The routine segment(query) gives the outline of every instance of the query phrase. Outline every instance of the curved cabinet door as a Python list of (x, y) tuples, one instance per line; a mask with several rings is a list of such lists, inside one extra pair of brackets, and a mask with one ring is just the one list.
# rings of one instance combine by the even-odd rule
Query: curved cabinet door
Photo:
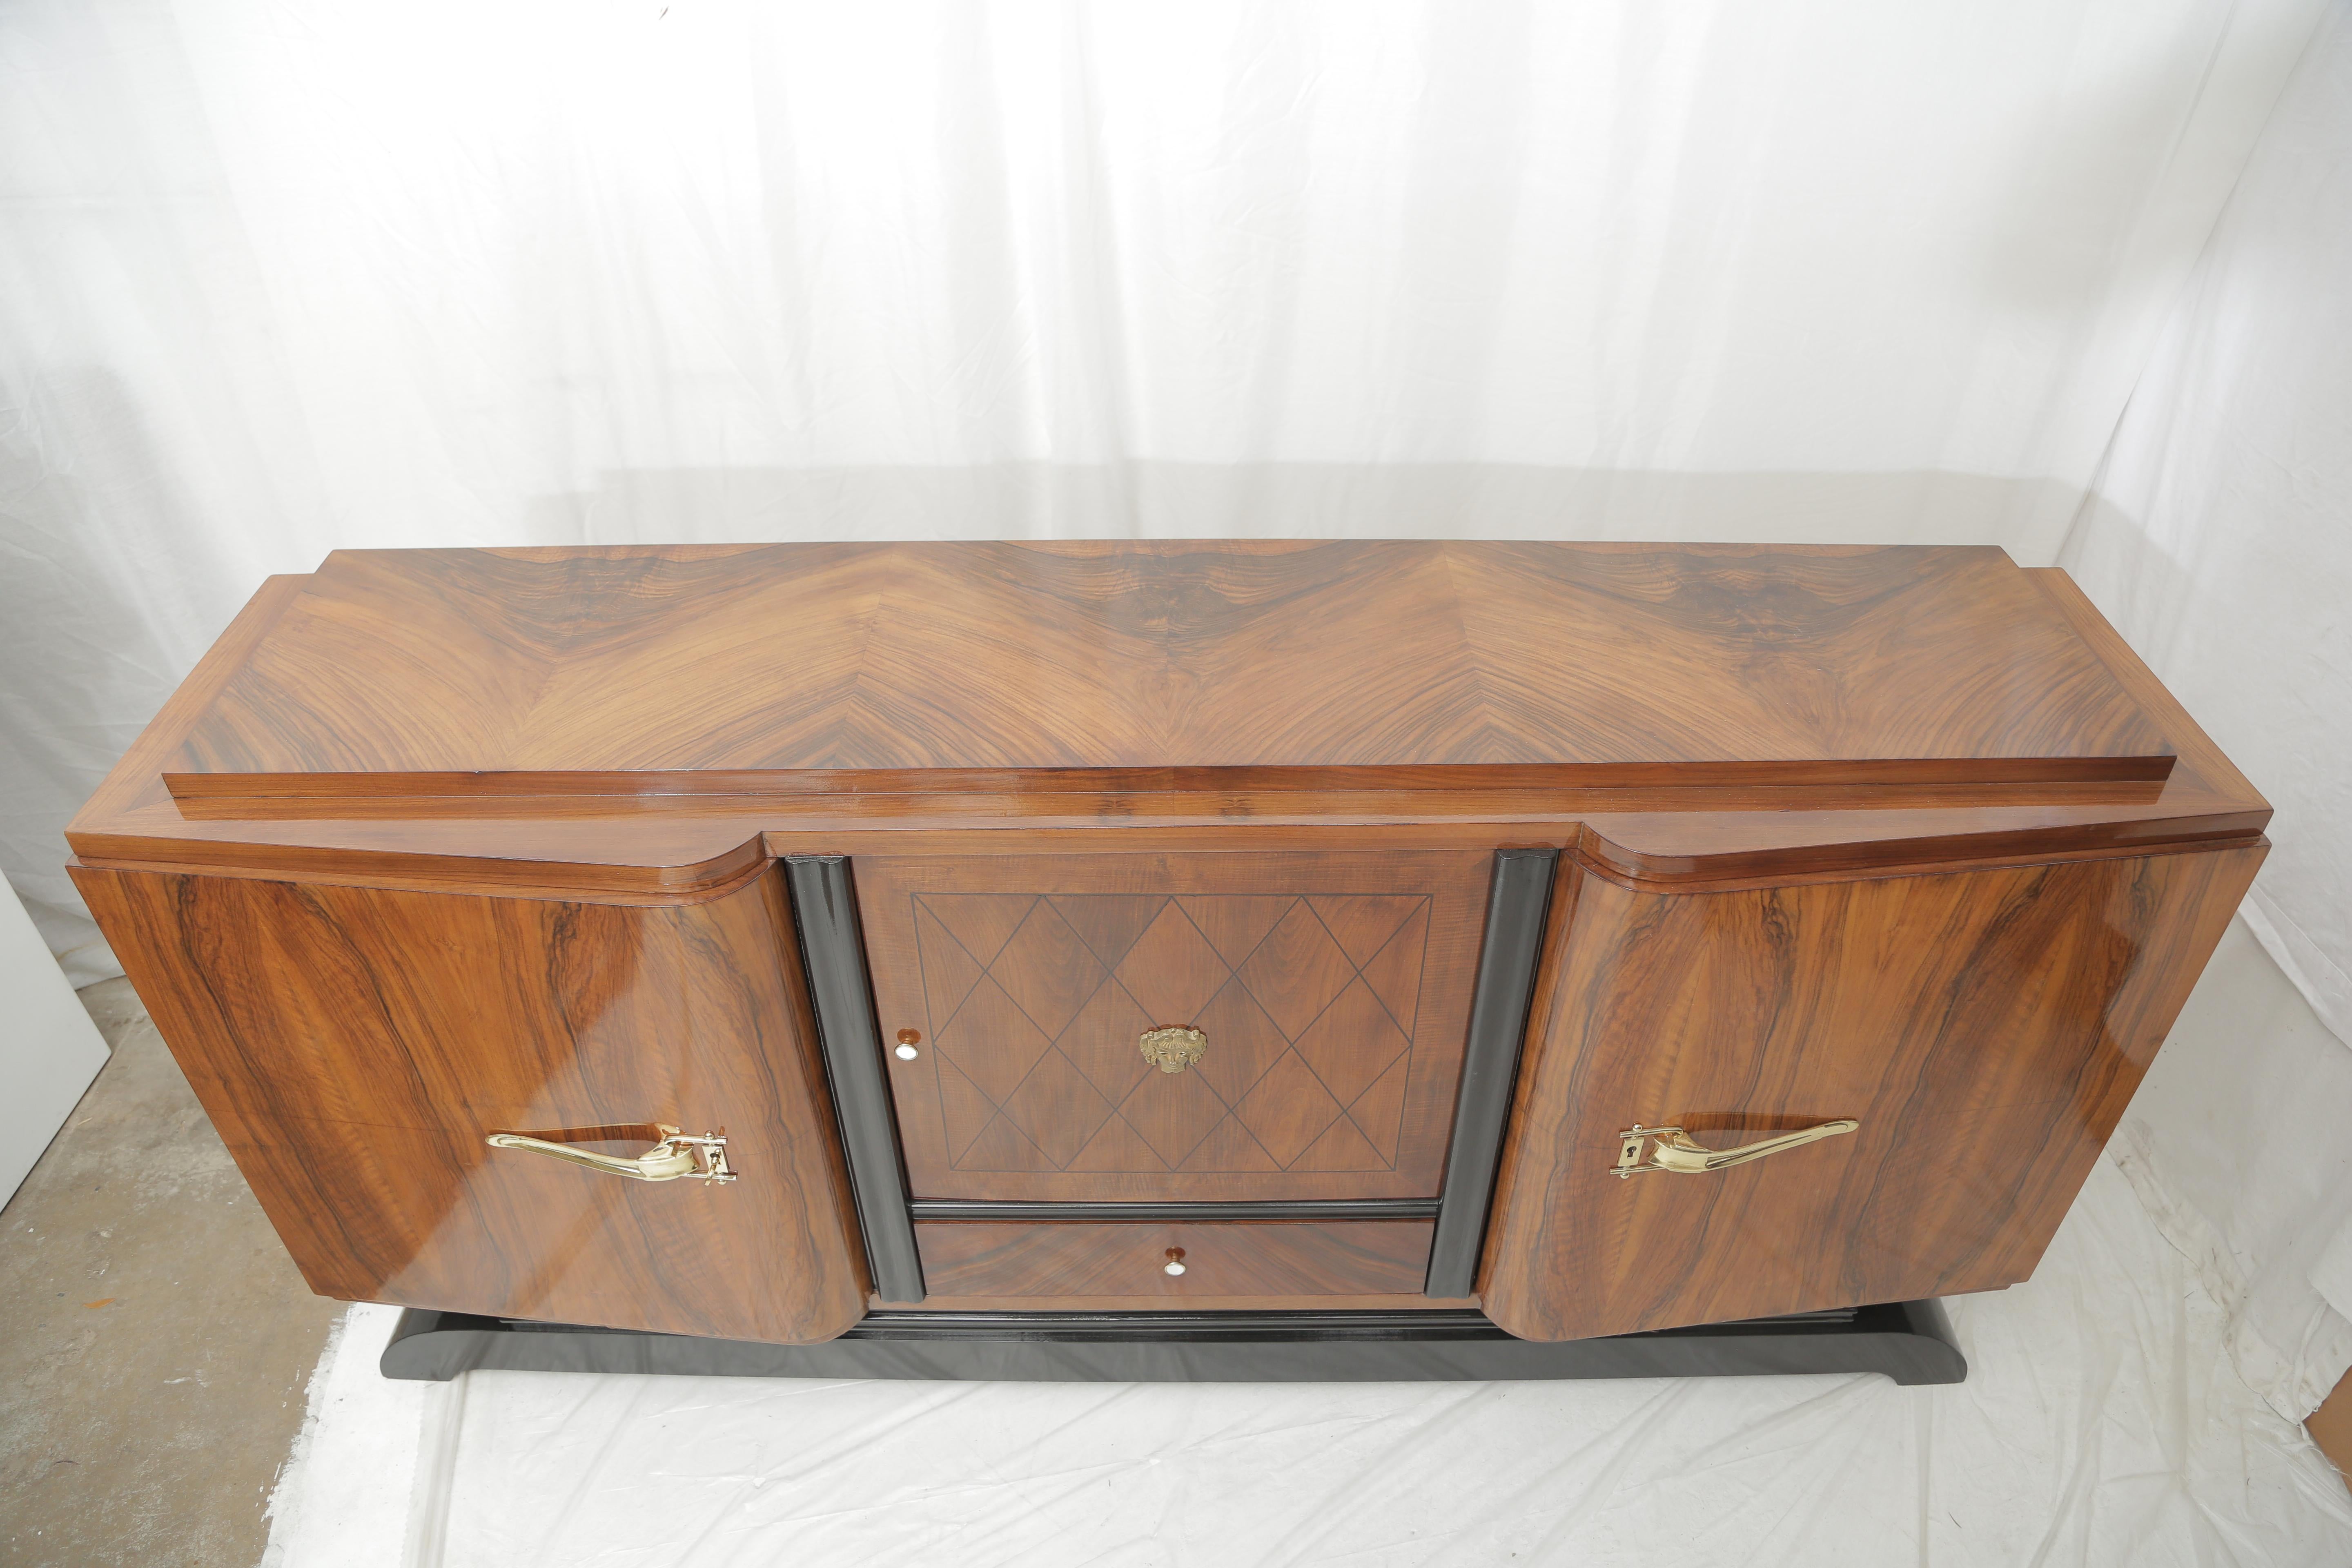
[[(2000, 1288), (2028, 1278), (2206, 962), (2268, 847), (2261, 842), (2215, 850), (1712, 892), (1637, 891), (1573, 864), (1563, 868), (1484, 1253), (1480, 1289), (1490, 1317), (1521, 1338), (1563, 1340)], [(1689, 1148), (1727, 1151), (1843, 1121), (1857, 1125), (1718, 1169), (1616, 1171), (1621, 1163), (1659, 1165), (1658, 1142), (1631, 1129), (1680, 1127), (1685, 1149), (1664, 1163), (1705, 1164)]]
[[(774, 869), (718, 900), (678, 907), (625, 907), (79, 868), (76, 878), (174, 1055), (312, 1289), (330, 1296), (501, 1316), (784, 1342), (828, 1339), (864, 1315), (864, 1266), (784, 900)], [(624, 1156), (644, 1152), (654, 1124), (723, 1133), (734, 1181), (633, 1179), (526, 1147), (490, 1148), (492, 1133), (570, 1133), (562, 1148)]]

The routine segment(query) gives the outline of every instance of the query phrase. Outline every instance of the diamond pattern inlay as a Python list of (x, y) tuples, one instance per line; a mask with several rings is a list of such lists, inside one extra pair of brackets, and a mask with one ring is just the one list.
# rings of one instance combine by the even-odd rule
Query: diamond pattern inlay
[(1198, 1075), (1190, 1071), (1174, 1075), (1152, 1073), (1132, 1091), (1120, 1108), (1120, 1114), (1169, 1165), (1181, 1164), (1227, 1111), (1223, 1103)]
[(1361, 979), (1356, 979), (1297, 1037), (1296, 1049), (1334, 1096), (1343, 1102), (1352, 1100), (1411, 1045), (1391, 1020), (1386, 1008)]
[(1115, 965), (1154, 919), (1166, 899), (1159, 896), (1061, 896), (1048, 900), (1105, 965)]
[(932, 1018), (943, 1021), (953, 1016), (983, 971), (982, 965), (929, 910), (918, 913), (917, 932), (921, 955), (925, 996)]
[(1235, 1110), (1236, 1116), (1280, 1163), (1288, 1167), (1341, 1113), (1341, 1108), (1310, 1068), (1294, 1051), (1280, 1058)]
[(1102, 1094), (1114, 1102), (1120, 1101), (1145, 1074), (1155, 1070), (1138, 1050), (1139, 1036), (1157, 1024), (1119, 984), (1102, 984), (1063, 1032), (1058, 1042), (1061, 1049)]
[(1034, 896), (1024, 895), (1009, 898), (998, 895), (938, 895), (922, 900), (923, 907), (943, 924), (976, 962), (984, 966), (991, 963), (1036, 900)]
[(1172, 901), (1160, 914), (1123, 957), (1116, 972), (1121, 984), (1159, 1025), (1189, 1023), (1224, 984), (1231, 972), (1193, 923)]
[(1052, 1043), (993, 980), (983, 975), (955, 1016), (938, 1032), (937, 1053), (953, 1061), (992, 1101), (1001, 1105)]
[(1076, 1012), (1093, 994), (1107, 970), (1062, 917), (1044, 900), (1039, 900), (989, 968), (988, 972), (1036, 1026), (1049, 1037), (1058, 1036)]
[(1355, 968), (1310, 908), (1303, 900), (1297, 903), (1255, 950), (1240, 972), (1240, 977), (1285, 1033), (1296, 1038), (1355, 977)]
[(1003, 1111), (1058, 1168), (1066, 1166), (1087, 1141), (1091, 1132), (1107, 1120), (1112, 1108), (1061, 1051), (1049, 1050), (1003, 1104)]
[[(1430, 914), (1423, 895), (960, 894), (916, 896), (914, 910), (951, 1167), (970, 1171), (1208, 1172), (1392, 1169)], [(1209, 1055), (1177, 1075), (1155, 1071), (1136, 1048), (1145, 1028), (1192, 1024), (1209, 1036)]]

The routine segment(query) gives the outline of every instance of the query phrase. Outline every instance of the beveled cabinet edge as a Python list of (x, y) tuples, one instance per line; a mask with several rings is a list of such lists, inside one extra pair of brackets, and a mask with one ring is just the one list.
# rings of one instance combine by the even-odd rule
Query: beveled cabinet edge
[[(1597, 875), (1628, 887), (1698, 891), (1816, 880), (1840, 880), (2213, 847), (2259, 838), (2273, 814), (2264, 805), (2161, 821), (2113, 821), (1919, 837), (1850, 837), (1837, 842), (1680, 854), (1629, 850), (1609, 837), (1611, 816), (1428, 820), (1389, 823), (1234, 820), (1167, 826), (1130, 818), (1123, 825), (1052, 826), (1024, 822), (908, 826), (879, 822), (814, 829), (756, 828), (717, 856), (661, 867), (290, 845), (177, 839), (83, 830), (71, 834), (76, 863), (93, 869), (158, 871), (358, 887), (635, 906), (684, 906), (730, 896), (776, 859), (811, 853), (1033, 854), (1046, 844), (1062, 852), (1224, 852), (1336, 846), (1465, 847), (1550, 839)], [(1679, 823), (1691, 831), (1720, 825), (1727, 813)], [(1828, 813), (1861, 827), (1869, 812)]]

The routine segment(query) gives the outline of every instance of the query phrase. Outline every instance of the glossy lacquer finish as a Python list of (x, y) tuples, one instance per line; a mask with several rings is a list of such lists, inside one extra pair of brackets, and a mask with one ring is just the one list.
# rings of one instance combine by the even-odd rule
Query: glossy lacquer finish
[[(1542, 1340), (1841, 1307), (2009, 1284), (2028, 1273), (2253, 872), (2271, 808), (2063, 576), (1984, 549), (1186, 541), (344, 552), (262, 587), (68, 829), (94, 910), (296, 1258), (321, 1291), (456, 1310), (775, 1342), (822, 1339), (883, 1298), (909, 1310), (1127, 1311), (1180, 1298), (1192, 1310), (1465, 1309), (1474, 1284), (1506, 1329)], [(727, 1131), (737, 1183), (633, 1184), (480, 1142), (486, 1132), (651, 1123)], [(1624, 1128), (1675, 1121), (1709, 1147), (1840, 1117), (1858, 1131), (1708, 1175), (1611, 1176)], [(1195, 1268), (1131, 1286), (1100, 1227), (1226, 1225), (1245, 1239), (1223, 1294)], [(1206, 1055), (1172, 1075), (1143, 1061), (1136, 1036), (1161, 1025), (1200, 1028)], [(1328, 1223), (1381, 1243), (1306, 1269), (1297, 1243)], [(1538, 871), (1484, 924), (1497, 863)], [(824, 918), (795, 932), (778, 860)]]
[[(1435, 1197), (1454, 1096), (1490, 868), (1486, 854), (1401, 850), (1381, 853), (861, 858), (857, 885), (884, 1036), (919, 1035), (915, 1056), (887, 1060), (915, 1197), (1121, 1202)], [(1139, 1053), (1139, 1035), (1158, 1026), (1198, 1026), (1207, 1043), (1197, 1064), (1170, 1074)]]
[[(863, 1265), (774, 874), (727, 898), (680, 910), (646, 910), (287, 884), (256, 879), (82, 869), (76, 878), (203, 1103), (312, 1289), (324, 1295), (499, 1315), (788, 1342), (826, 1339), (865, 1311)], [(649, 1121), (725, 1133), (736, 1182), (632, 1182), (483, 1142), (489, 1131), (593, 1128)]]
[[(2250, 847), (1715, 893), (1644, 894), (1571, 867), (1555, 905), (1555, 947), (1537, 1000), (1480, 1284), (1487, 1312), (1513, 1334), (1550, 1341), (1998, 1288), (2027, 1279), (2126, 1105), (2264, 854)], [(1843, 1118), (1859, 1121), (1856, 1131), (1711, 1173), (1613, 1176), (1622, 1129), (1677, 1124), (1711, 1149)]]
[[(983, 853), (1014, 824), (1080, 850), (1197, 848), (1251, 843), (1567, 847), (1621, 878), (1685, 885), (2253, 837), (2270, 809), (2059, 572), (2018, 570), (1994, 551), (1190, 543), (413, 552), (333, 557), (316, 576), (270, 578), (68, 829), (84, 861), (609, 902), (689, 902), (733, 888), (777, 855), (841, 854), (888, 834), (892, 853)], [(1123, 753), (972, 743), (973, 711), (1009, 735), (1150, 735), (1149, 763), (1118, 768), (1027, 765), (1026, 758)], [(1411, 645), (1431, 689), (1402, 703), (1385, 669)], [(1235, 727), (1256, 736), (1255, 755), (1354, 761), (1231, 763)], [(979, 603), (1036, 616), (976, 630)], [(630, 753), (628, 735), (674, 731), (673, 749)], [(794, 616), (747, 616), (741, 606), (790, 601)], [(1066, 622), (1086, 627), (1084, 658), (1064, 647)], [(576, 744), (577, 765), (555, 766), (559, 737)], [(804, 647), (808, 625), (832, 627), (835, 641)], [(500, 771), (446, 773), (453, 757)]]
[(1213, 541), (336, 552), (293, 598), (164, 768), (179, 795), (354, 791), (386, 772), (417, 775), (401, 788), (476, 790), (484, 773), (560, 789), (608, 788), (651, 774), (1525, 765), (1552, 769), (1715, 763), (1801, 778), (1811, 764), (1868, 763), (1887, 776), (2162, 778), (2167, 737), (2000, 550)]

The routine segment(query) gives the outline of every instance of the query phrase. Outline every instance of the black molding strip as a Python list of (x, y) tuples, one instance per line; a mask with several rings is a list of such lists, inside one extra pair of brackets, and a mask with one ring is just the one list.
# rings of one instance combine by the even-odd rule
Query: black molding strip
[(1249, 1220), (1426, 1220), (1436, 1216), (1440, 1205), (1436, 1200), (1373, 1200), (1364, 1199), (1240, 1202), (1043, 1202), (916, 1199), (910, 1205), (915, 1221), (991, 1221), (1018, 1223), (1068, 1221), (1175, 1223)]
[(783, 860), (824, 1062), (876, 1291), (884, 1302), (919, 1303), (927, 1294), (909, 1215), (907, 1181), (882, 1062), (882, 1050), (847, 858), (840, 856), (786, 857)]
[(1472, 1294), (1524, 1037), (1559, 852), (1551, 848), (1500, 849), (1495, 855), (1492, 888), (1425, 1292), (1434, 1299), (1460, 1299)]
[(1958, 1384), (1968, 1372), (1939, 1302), (1920, 1300), (1775, 1319), (1550, 1343), (1516, 1340), (1475, 1311), (1117, 1314), (875, 1312), (834, 1342), (797, 1346), (547, 1324), (405, 1310), (379, 1363), (386, 1378), (443, 1381), (476, 1369), (737, 1376), (1063, 1382), (1273, 1382), (1529, 1380), (1878, 1373), (1901, 1384)]

